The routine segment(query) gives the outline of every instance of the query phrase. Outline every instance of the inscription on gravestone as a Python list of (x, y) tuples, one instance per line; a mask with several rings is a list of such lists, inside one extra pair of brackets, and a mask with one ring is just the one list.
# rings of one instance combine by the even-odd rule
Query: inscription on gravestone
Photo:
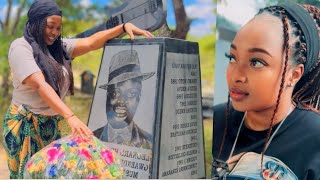
[(204, 156), (203, 147), (201, 105), (200, 96), (201, 98), (200, 85), (200, 76), (198, 56), (197, 54), (188, 54), (168, 52), (166, 62), (166, 69), (165, 73), (166, 77), (164, 84), (164, 93), (166, 97), (163, 102), (164, 107), (162, 115), (163, 123), (161, 136), (160, 153), (167, 156), (160, 156), (159, 174), (159, 178), (197, 178), (202, 177), (205, 172), (203, 167), (201, 168)]

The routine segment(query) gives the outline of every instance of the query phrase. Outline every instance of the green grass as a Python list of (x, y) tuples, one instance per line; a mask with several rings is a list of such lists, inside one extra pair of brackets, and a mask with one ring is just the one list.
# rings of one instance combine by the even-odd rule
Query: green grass
[(83, 71), (89, 70), (95, 75), (94, 82), (94, 86), (97, 79), (99, 69), (101, 61), (103, 49), (99, 49), (99, 50), (91, 52), (82, 56), (78, 57), (74, 59), (72, 65), (74, 77), (74, 82), (76, 87), (80, 88), (81, 82), (81, 75)]
[(204, 140), (205, 150), (204, 148), (205, 154), (206, 172), (206, 176), (209, 180), (211, 177), (211, 170), (212, 152), (212, 146), (213, 128), (213, 120), (211, 119), (207, 119), (203, 121), (204, 129)]
[[(92, 96), (86, 95), (87, 94), (82, 94), (79, 90), (75, 90), (75, 95), (73, 96), (67, 96), (64, 101), (68, 107), (72, 109), (76, 116), (86, 124), (87, 124), (89, 113), (91, 106), (92, 100)], [(62, 130), (62, 136), (65, 136), (71, 133), (69, 126), (66, 121), (63, 121), (62, 124), (63, 129)]]

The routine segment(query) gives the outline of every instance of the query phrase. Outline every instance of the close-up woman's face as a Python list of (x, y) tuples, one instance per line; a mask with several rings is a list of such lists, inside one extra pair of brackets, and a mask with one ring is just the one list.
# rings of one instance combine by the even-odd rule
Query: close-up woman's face
[(230, 61), (227, 68), (227, 81), (231, 99), (234, 108), (239, 111), (260, 111), (272, 107), (276, 104), (277, 96), (279, 91), (284, 59), (283, 47), (283, 33), (281, 20), (269, 14), (262, 14), (257, 16), (249, 22), (238, 32), (233, 41), (230, 48), (230, 54), (226, 53)]
[(48, 46), (53, 44), (56, 39), (60, 36), (62, 27), (62, 17), (57, 15), (51, 15), (53, 16), (48, 16), (45, 28), (44, 39), (45, 42)]

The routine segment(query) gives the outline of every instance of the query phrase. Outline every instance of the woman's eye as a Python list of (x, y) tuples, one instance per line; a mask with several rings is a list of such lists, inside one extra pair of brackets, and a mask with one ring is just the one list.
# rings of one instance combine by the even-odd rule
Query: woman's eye
[(259, 59), (251, 59), (250, 61), (250, 65), (253, 67), (257, 68), (261, 68), (267, 65), (266, 64), (264, 61), (263, 61)]
[(46, 27), (51, 31), (55, 29), (57, 29), (55, 30), (61, 32), (61, 27), (54, 28), (56, 27), (48, 25)]
[(230, 63), (235, 63), (236, 61), (235, 56), (233, 54), (229, 54), (225, 53), (225, 56), (228, 58)]
[(55, 28), (52, 26), (47, 26), (48, 29), (53, 30)]

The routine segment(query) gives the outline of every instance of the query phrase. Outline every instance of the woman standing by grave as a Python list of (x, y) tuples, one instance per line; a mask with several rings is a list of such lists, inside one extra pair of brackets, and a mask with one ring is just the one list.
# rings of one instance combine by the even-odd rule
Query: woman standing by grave
[(214, 180), (224, 177), (243, 179), (301, 179), (316, 180), (320, 179), (320, 117), (319, 113), (320, 105), (320, 72), (319, 43), (320, 11), (318, 7), (307, 5), (289, 4), (273, 6), (263, 9), (237, 33), (230, 47), (230, 52), (226, 54), (230, 62), (227, 68), (227, 81), (229, 89), (228, 103), (214, 107), (213, 175)]
[(150, 37), (154, 36), (149, 32), (138, 28), (134, 25), (130, 23), (121, 24), (111, 29), (98, 32), (89, 37), (80, 39), (61, 39), (62, 23), (62, 13), (55, 1), (51, 0), (35, 0), (28, 11), (28, 20), (25, 26), (23, 37), (17, 39), (13, 41), (9, 49), (9, 62), (13, 77), (13, 89), (12, 103), (9, 108), (3, 124), (4, 134), (4, 145), (7, 154), (10, 173), (10, 178), (23, 178), (23, 172), (25, 164), (30, 157), (32, 155), (51, 142), (61, 137), (61, 120), (65, 119), (69, 125), (73, 134), (87, 139), (92, 133), (88, 127), (67, 107), (61, 99), (66, 95), (69, 90), (73, 94), (73, 77), (71, 67), (71, 59), (100, 48), (109, 40), (114, 38), (126, 32), (134, 40), (134, 34)]

